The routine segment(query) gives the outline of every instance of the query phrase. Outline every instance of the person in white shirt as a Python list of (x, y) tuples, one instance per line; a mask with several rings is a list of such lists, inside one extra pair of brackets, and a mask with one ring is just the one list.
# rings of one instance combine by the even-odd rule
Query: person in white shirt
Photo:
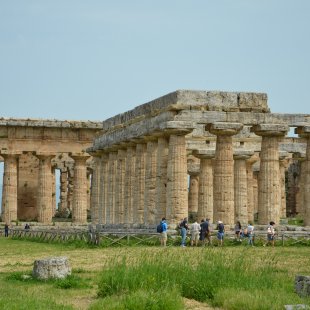
[(274, 228), (275, 222), (271, 221), (268, 226), (267, 229), (267, 243), (263, 245), (266, 246), (267, 244), (271, 244), (274, 248), (274, 242), (275, 232)]
[(191, 225), (190, 229), (191, 235), (191, 246), (195, 245), (196, 246), (198, 245), (200, 229), (201, 229), (200, 224), (196, 223), (198, 222), (196, 221), (192, 224)]
[(250, 221), (247, 227), (248, 237), (248, 243), (250, 246), (254, 246), (253, 242), (254, 232), (254, 227), (252, 223)]

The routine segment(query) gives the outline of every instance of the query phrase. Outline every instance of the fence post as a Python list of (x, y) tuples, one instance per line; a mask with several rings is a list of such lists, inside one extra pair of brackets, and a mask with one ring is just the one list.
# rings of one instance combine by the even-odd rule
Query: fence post
[(282, 233), (282, 246), (284, 246), (284, 233)]

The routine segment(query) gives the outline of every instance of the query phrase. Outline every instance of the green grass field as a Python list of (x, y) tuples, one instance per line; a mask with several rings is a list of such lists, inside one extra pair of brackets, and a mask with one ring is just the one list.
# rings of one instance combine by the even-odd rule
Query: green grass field
[[(190, 309), (283, 309), (286, 304), (310, 304), (310, 298), (300, 298), (294, 291), (294, 279), (297, 274), (310, 275), (310, 246), (268, 247), (253, 247), (255, 248), (232, 246), (219, 248), (215, 247), (182, 248), (177, 246), (164, 248), (156, 247), (129, 247), (95, 248), (61, 244), (51, 244), (17, 240), (1, 237), (0, 282), (1, 289), (0, 300), (1, 309), (133, 309), (163, 309), (167, 310)], [(68, 256), (73, 271), (71, 276), (64, 280), (42, 282), (27, 276), (31, 274), (34, 260), (51, 256)]]

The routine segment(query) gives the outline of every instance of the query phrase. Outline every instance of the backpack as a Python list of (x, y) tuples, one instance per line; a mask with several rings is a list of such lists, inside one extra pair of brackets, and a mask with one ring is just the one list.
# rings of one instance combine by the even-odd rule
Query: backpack
[(163, 231), (163, 227), (162, 223), (161, 223), (157, 225), (157, 233), (162, 233)]

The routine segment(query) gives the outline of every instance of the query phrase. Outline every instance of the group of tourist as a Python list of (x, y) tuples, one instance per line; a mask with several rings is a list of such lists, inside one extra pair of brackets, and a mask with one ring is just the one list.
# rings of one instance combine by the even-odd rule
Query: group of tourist
[[(178, 225), (178, 229), (180, 230), (181, 240), (181, 247), (186, 247), (186, 239), (188, 231), (190, 232), (190, 246), (198, 246), (198, 244), (205, 245), (211, 245), (211, 226), (209, 223), (209, 219), (202, 219), (200, 224), (196, 221), (189, 225), (186, 217)], [(249, 246), (254, 246), (254, 225), (250, 221), (246, 227), (242, 228), (240, 221), (237, 221), (234, 228), (235, 236), (235, 240), (239, 242), (247, 238)], [(275, 222), (271, 221), (267, 228), (267, 242), (262, 246), (270, 245), (274, 246), (275, 234), (275, 230), (274, 228)], [(218, 246), (223, 246), (224, 237), (225, 233), (225, 227), (223, 222), (219, 220), (216, 227), (217, 233)], [(160, 225), (162, 225), (162, 231), (160, 237), (161, 245), (166, 247), (168, 226), (167, 223), (166, 218), (162, 218)]]

